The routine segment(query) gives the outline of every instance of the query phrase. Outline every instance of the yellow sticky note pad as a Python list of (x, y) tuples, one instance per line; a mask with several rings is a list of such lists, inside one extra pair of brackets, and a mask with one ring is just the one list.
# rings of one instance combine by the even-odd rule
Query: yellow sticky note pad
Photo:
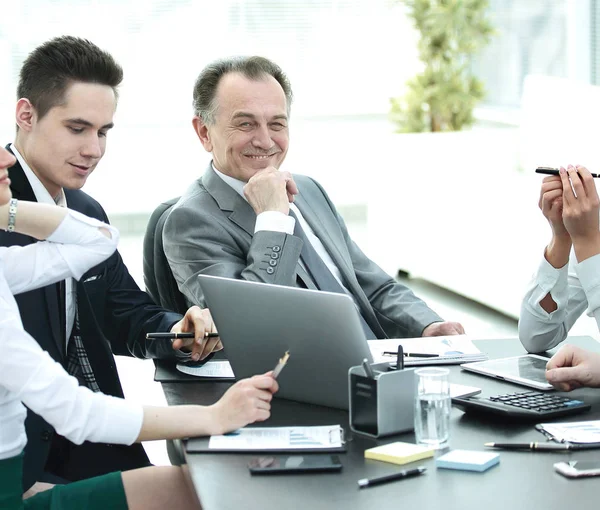
[(434, 448), (427, 447), (403, 442), (396, 442), (376, 447), (365, 450), (364, 454), (365, 458), (402, 465), (422, 459), (433, 457), (435, 452)]

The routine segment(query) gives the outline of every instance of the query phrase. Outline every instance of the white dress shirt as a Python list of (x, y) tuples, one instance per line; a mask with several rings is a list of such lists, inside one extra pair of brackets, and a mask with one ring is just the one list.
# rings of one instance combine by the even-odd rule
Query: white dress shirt
[[(105, 260), (117, 249), (118, 233), (114, 228), (71, 210), (47, 241), (25, 246), (0, 247), (0, 460), (16, 456), (22, 451), (26, 443), (25, 421), (26, 413), (25, 405), (54, 426), (57, 432), (78, 445), (85, 441), (131, 444), (138, 437), (143, 418), (142, 407), (125, 400), (93, 392), (82, 386), (45, 352), (31, 336), (24, 331), (17, 304), (13, 295), (45, 286), (67, 278), (80, 278), (87, 270)], [(106, 237), (98, 230), (99, 225), (111, 231), (112, 239)]]
[[(522, 303), (519, 325), (519, 338), (529, 352), (540, 352), (554, 347), (565, 339), (576, 320), (587, 310), (587, 314), (594, 317), (600, 329), (600, 254), (596, 255), (578, 263), (572, 251), (569, 264), (559, 269), (554, 268), (544, 257), (527, 291)], [(554, 312), (548, 313), (541, 307), (540, 302), (549, 292), (558, 307)]]
[[(66, 197), (62, 187), (57, 197), (52, 197), (39, 179), (31, 169), (15, 146), (11, 144), (10, 148), (14, 154), (22, 168), (31, 186), (37, 201), (36, 202), (67, 207)], [(66, 327), (65, 336), (66, 341), (65, 352), (69, 341), (74, 324), (76, 309), (76, 285), (72, 278), (65, 279), (65, 329)]]
[[(323, 244), (315, 234), (313, 230), (304, 218), (300, 210), (292, 203), (290, 203), (290, 208), (296, 216), (307, 238), (319, 256), (323, 261), (336, 279), (350, 297), (354, 297), (344, 286), (341, 273), (337, 266), (325, 248)], [(295, 219), (278, 211), (266, 211), (256, 216), (255, 233), (261, 231), (270, 231), (281, 232), (293, 235), (295, 224)], [(245, 200), (247, 200), (244, 194), (243, 189), (246, 183), (226, 175), (216, 169), (213, 163), (212, 168), (218, 176)], [(306, 269), (303, 265), (301, 260), (298, 262)]]

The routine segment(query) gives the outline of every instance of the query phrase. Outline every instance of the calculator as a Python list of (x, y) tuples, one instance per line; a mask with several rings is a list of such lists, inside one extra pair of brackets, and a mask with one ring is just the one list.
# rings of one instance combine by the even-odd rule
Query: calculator
[(464, 411), (474, 411), (494, 414), (517, 419), (530, 419), (534, 420), (547, 419), (568, 416), (589, 410), (591, 406), (580, 400), (574, 399), (553, 393), (545, 393), (534, 391), (527, 391), (502, 394), (488, 397), (477, 396), (452, 398), (452, 403)]

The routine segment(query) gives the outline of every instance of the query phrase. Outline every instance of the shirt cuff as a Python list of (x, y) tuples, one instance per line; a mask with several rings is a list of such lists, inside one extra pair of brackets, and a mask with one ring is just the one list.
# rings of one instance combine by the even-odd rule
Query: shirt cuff
[(106, 428), (102, 436), (96, 439), (108, 443), (123, 444), (130, 445), (135, 442), (139, 435), (143, 424), (144, 412), (142, 405), (120, 398), (113, 397), (105, 403), (110, 407), (106, 410), (105, 419)]
[(260, 231), (272, 231), (285, 233), (289, 235), (293, 235), (295, 224), (295, 219), (278, 211), (266, 211), (259, 214), (256, 219), (254, 234)]
[(588, 303), (588, 314), (593, 315), (595, 310), (600, 309), (600, 254), (597, 254), (575, 265), (575, 270), (586, 296)]
[[(89, 226), (100, 228), (104, 228), (110, 232), (112, 238), (107, 238), (102, 234), (100, 239), (105, 238), (107, 243), (118, 244), (119, 234), (118, 230), (112, 226), (73, 210), (69, 209), (68, 213), (52, 234), (48, 236), (46, 240), (52, 242), (62, 244), (75, 244), (79, 243), (84, 239), (89, 239), (90, 235), (90, 230)], [(91, 231), (94, 237), (98, 236), (97, 232)]]
[(554, 267), (543, 257), (538, 270), (536, 279), (539, 286), (546, 293), (552, 291), (557, 292), (566, 291), (568, 287), (568, 263), (558, 269)]
[[(554, 315), (567, 305), (568, 297), (568, 264), (559, 269), (553, 267), (544, 257), (539, 266), (538, 270), (530, 284), (528, 290), (524, 299), (527, 304), (528, 309), (537, 317), (545, 320), (551, 320)], [(540, 303), (549, 292), (557, 306), (557, 310), (549, 313), (542, 308)]]

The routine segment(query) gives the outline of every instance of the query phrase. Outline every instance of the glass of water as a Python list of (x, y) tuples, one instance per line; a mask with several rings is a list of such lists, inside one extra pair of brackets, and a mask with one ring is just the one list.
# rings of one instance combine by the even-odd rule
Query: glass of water
[(449, 428), (451, 403), (449, 380), (449, 370), (444, 368), (423, 368), (415, 370), (417, 378), (417, 392), (415, 402), (415, 434), (417, 444), (432, 447), (436, 449), (442, 449), (448, 446), (450, 434)]

